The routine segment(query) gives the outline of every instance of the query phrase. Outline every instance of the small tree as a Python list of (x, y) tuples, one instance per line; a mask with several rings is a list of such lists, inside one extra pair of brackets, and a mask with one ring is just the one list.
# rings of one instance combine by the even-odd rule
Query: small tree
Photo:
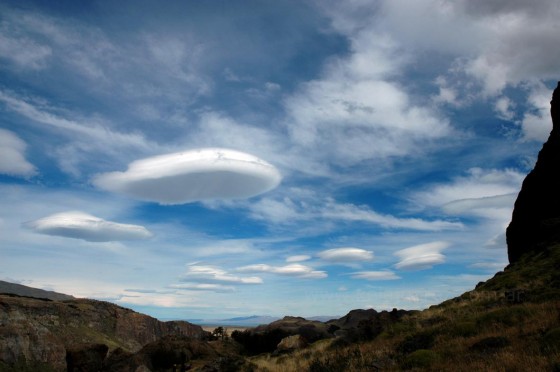
[(217, 338), (218, 339), (224, 340), (225, 337), (225, 333), (224, 328), (220, 326), (220, 327), (215, 328), (213, 332), (212, 331), (213, 336)]

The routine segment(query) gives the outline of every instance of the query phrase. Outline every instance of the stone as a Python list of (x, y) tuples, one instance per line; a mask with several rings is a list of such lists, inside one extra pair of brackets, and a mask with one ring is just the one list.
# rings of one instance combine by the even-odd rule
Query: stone
[(280, 352), (288, 352), (305, 348), (308, 344), (304, 337), (300, 335), (294, 335), (283, 338), (276, 348)]

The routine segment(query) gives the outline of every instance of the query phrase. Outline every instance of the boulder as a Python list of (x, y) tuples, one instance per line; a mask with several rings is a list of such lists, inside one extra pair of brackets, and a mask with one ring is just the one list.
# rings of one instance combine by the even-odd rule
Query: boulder
[(277, 351), (281, 353), (290, 352), (296, 350), (304, 348), (308, 346), (308, 342), (300, 335), (294, 335), (283, 338), (277, 347)]

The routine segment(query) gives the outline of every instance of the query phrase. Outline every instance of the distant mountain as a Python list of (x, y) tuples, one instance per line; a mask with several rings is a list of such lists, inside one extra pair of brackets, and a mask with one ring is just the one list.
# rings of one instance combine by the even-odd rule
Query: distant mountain
[(342, 316), (338, 315), (334, 315), (336, 316), (322, 316), (304, 317), (304, 318), (308, 320), (313, 321), (327, 322), (331, 320), (338, 319)]
[(30, 287), (24, 285), (2, 281), (0, 279), (0, 294), (14, 294), (20, 296), (27, 297), (31, 297), (41, 299), (47, 299), (57, 301), (75, 300), (75, 297), (68, 295), (52, 291), (48, 291)]
[[(189, 322), (196, 324), (208, 326), (216, 325), (217, 326), (229, 326), (252, 327), (256, 327), (260, 325), (266, 325), (282, 319), (279, 317), (264, 315), (252, 315), (253, 316), (227, 318), (225, 319), (188, 319)], [(341, 316), (315, 316), (311, 317), (305, 317), (306, 320), (313, 321), (326, 322), (333, 319), (337, 319)]]
[(269, 316), (263, 315), (254, 315), (252, 316), (242, 317), (238, 317), (223, 319), (189, 319), (188, 321), (195, 324), (202, 325), (210, 326), (214, 325), (219, 326), (230, 326), (251, 327), (255, 327), (259, 325), (266, 324), (273, 322), (281, 318), (278, 317)]

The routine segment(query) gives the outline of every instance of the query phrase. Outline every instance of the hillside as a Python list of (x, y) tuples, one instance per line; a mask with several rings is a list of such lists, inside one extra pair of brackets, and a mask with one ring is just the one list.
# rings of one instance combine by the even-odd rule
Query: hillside
[(19, 284), (3, 281), (0, 280), (0, 294), (14, 294), (19, 296), (39, 298), (42, 299), (48, 299), (58, 301), (62, 301), (76, 299), (72, 296), (52, 291), (47, 291)]
[(107, 302), (84, 299), (75, 299), (62, 301), (39, 298), (24, 297), (13, 294), (1, 294), (0, 299), (0, 370), (17, 370), (22, 364), (35, 365), (48, 366), (54, 370), (63, 371), (67, 369), (67, 360), (71, 352), (86, 351), (104, 345), (105, 354), (109, 351), (120, 350), (127, 353), (136, 352), (149, 343), (169, 335), (181, 336), (195, 340), (204, 339), (207, 335), (201, 327), (182, 321), (161, 322), (156, 319)]

